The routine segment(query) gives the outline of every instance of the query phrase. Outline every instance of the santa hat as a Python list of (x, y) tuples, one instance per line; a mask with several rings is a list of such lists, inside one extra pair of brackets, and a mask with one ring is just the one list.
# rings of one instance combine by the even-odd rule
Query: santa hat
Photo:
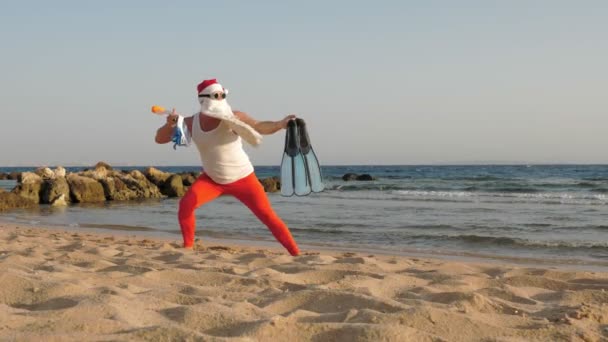
[(225, 89), (218, 83), (216, 79), (208, 79), (210, 80), (205, 80), (199, 84), (198, 83), (197, 90), (199, 95), (202, 94), (211, 94), (215, 92), (222, 92), (227, 93), (227, 89)]

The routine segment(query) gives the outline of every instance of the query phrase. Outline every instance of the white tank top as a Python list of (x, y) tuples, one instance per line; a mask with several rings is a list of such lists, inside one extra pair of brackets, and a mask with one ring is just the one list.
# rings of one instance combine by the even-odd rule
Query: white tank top
[(201, 129), (200, 124), (199, 112), (193, 116), (192, 131), (192, 140), (196, 145), (200, 154), (203, 170), (213, 181), (219, 184), (228, 184), (239, 180), (251, 174), (254, 170), (253, 166), (243, 148), (241, 138), (230, 130), (227, 124), (222, 120), (218, 126), (214, 129), (206, 132)]

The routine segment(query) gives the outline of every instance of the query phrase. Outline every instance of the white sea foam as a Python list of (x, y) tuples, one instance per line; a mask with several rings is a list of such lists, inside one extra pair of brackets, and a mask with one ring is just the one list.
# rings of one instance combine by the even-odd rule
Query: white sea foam
[(390, 193), (399, 196), (412, 197), (435, 198), (475, 198), (480, 201), (492, 201), (492, 198), (499, 199), (512, 199), (531, 200), (544, 202), (544, 201), (564, 203), (593, 204), (608, 204), (608, 195), (604, 194), (547, 193), (511, 193), (489, 192), (450, 191), (431, 191), (409, 190), (395, 190)]

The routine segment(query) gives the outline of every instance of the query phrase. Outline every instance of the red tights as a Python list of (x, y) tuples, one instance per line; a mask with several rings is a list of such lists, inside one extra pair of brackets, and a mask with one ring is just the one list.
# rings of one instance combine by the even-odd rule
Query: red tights
[(190, 188), (181, 200), (179, 206), (178, 217), (184, 241), (184, 247), (192, 247), (194, 242), (195, 224), (195, 209), (223, 194), (233, 195), (250, 209), (270, 230), (274, 236), (288, 251), (292, 255), (299, 255), (299, 251), (298, 247), (285, 223), (279, 218), (272, 208), (263, 188), (254, 173), (233, 183), (225, 184), (220, 184), (216, 183), (207, 175), (203, 173)]

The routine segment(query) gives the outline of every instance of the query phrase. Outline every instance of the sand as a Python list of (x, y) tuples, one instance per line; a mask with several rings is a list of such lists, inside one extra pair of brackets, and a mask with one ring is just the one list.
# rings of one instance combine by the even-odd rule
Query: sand
[(290, 257), (280, 249), (225, 245), (198, 245), (195, 251), (180, 249), (177, 241), (27, 227), (2, 224), (0, 228), (0, 340), (7, 341), (389, 341), (608, 341), (608, 273), (548, 267), (530, 267), (493, 263), (455, 261), (427, 258), (335, 252), (310, 252), (298, 257)]

